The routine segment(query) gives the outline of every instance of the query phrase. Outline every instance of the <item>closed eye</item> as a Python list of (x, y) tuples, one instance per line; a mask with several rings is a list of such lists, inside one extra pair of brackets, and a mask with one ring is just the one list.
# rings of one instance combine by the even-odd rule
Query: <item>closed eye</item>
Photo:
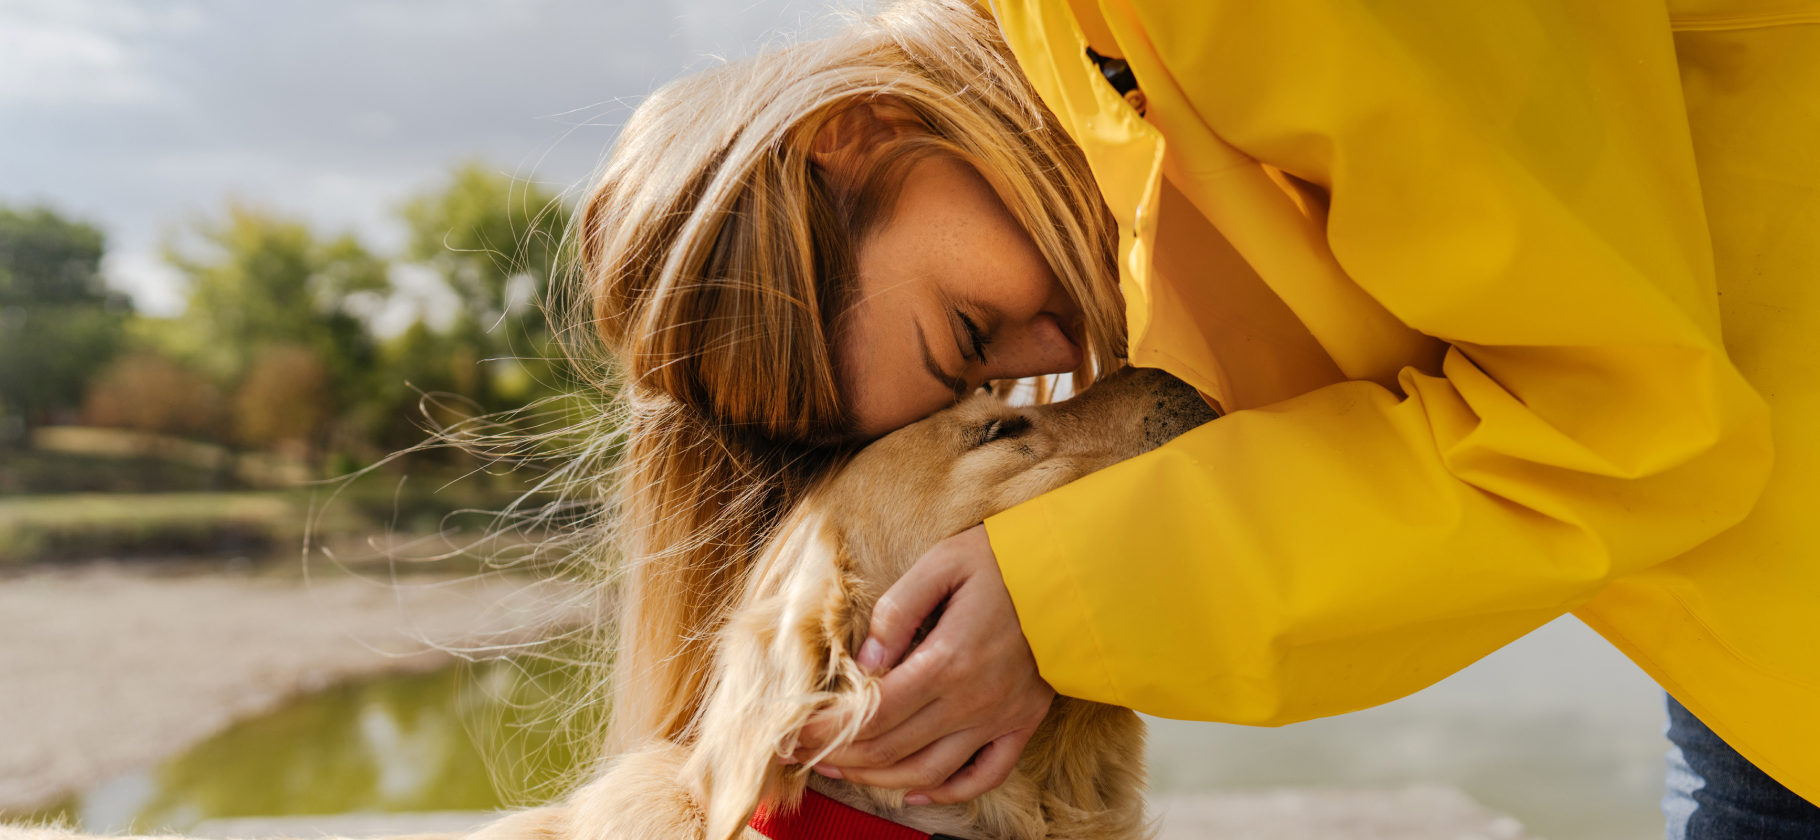
[(983, 365), (986, 361), (985, 347), (992, 343), (975, 321), (964, 312), (957, 309), (956, 314), (962, 324), (972, 348), (974, 358)]
[(1033, 425), (1028, 418), (1019, 416), (1009, 418), (995, 419), (975, 428), (973, 446), (978, 447), (999, 440), (1018, 437), (1029, 431)]

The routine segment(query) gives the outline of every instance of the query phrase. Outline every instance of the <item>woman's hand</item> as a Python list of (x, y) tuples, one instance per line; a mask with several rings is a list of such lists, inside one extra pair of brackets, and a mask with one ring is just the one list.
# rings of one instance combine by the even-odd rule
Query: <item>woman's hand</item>
[[(873, 675), (904, 659), (881, 679), (881, 703), (853, 743), (830, 754), (815, 771), (871, 786), (912, 790), (905, 800), (912, 805), (969, 801), (1005, 782), (1056, 694), (1040, 675), (982, 524), (936, 544), (877, 602), (869, 635), (856, 660)], [(805, 727), (797, 759), (811, 757), (839, 729), (837, 720), (815, 718)], [(947, 605), (935, 627), (908, 658), (902, 658), (919, 626), (945, 600)]]

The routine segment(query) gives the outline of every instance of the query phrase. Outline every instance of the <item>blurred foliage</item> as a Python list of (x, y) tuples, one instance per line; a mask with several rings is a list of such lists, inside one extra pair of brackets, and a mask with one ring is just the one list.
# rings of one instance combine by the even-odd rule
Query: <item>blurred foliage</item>
[(193, 226), (193, 241), (166, 245), (166, 259), (189, 280), (188, 308), (173, 327), (162, 332), (161, 351), (210, 376), (228, 392), (226, 442), (248, 449), (284, 448), (310, 460), (328, 451), (335, 418), (365, 401), (384, 372), (377, 369), (378, 341), (355, 312), (355, 295), (383, 295), (391, 291), (386, 261), (371, 254), (350, 234), (322, 241), (304, 223), (240, 203), (229, 203), (223, 218), (202, 220)]
[(496, 341), (512, 339), (513, 334), (492, 331), (491, 325), (510, 322), (516, 330), (539, 335), (545, 328), (531, 303), (550, 278), (567, 222), (567, 212), (555, 196), (532, 183), (522, 182), (492, 171), (476, 161), (455, 166), (443, 188), (417, 196), (405, 204), (400, 212), (411, 228), (410, 258), (435, 267), (462, 298), (465, 317), (492, 333)]
[(85, 382), (116, 353), (123, 334), (122, 325), (131, 307), (126, 298), (106, 290), (99, 270), (105, 244), (101, 232), (89, 224), (68, 220), (48, 208), (20, 210), (0, 208), (0, 445), (21, 438), (26, 428), (56, 419), (66, 420), (80, 408)]
[(236, 202), (229, 204), (223, 218), (199, 220), (192, 229), (196, 243), (167, 243), (165, 259), (187, 277), (189, 289), (186, 311), (180, 319), (188, 339), (175, 349), (223, 380), (238, 381), (271, 348), (287, 346), (301, 347), (332, 367), (339, 385), (350, 387), (372, 363), (375, 345), (364, 324), (348, 309), (349, 295), (358, 292), (386, 293), (390, 288), (385, 261), (371, 254), (350, 234), (322, 242), (304, 224), (272, 212)]
[(221, 435), (228, 408), (219, 388), (205, 375), (166, 356), (149, 350), (136, 350), (119, 356), (90, 383), (82, 411), (82, 422), (86, 425), (124, 429), (182, 437), (214, 438)]
[(561, 371), (550, 362), (561, 354), (552, 342), (550, 326), (540, 302), (560, 264), (568, 211), (557, 197), (533, 183), (518, 181), (472, 161), (455, 167), (442, 188), (419, 195), (402, 206), (401, 215), (411, 228), (409, 257), (434, 269), (461, 301), (453, 326), (443, 334), (421, 329), (403, 335), (390, 359), (402, 371), (419, 372), (423, 379), (466, 398), (482, 413), (518, 408), (560, 391)]
[[(569, 211), (552, 193), (470, 161), (452, 168), (445, 180), (406, 200), (397, 211), (410, 230), (406, 250), (395, 259), (372, 252), (352, 233), (325, 236), (280, 211), (236, 201), (195, 220), (165, 242), (165, 259), (186, 280), (187, 308), (178, 318), (135, 317), (125, 298), (105, 290), (100, 273), (104, 239), (96, 228), (44, 209), (0, 210), (0, 445), (32, 444), (37, 426), (76, 423), (217, 445), (235, 453), (275, 453), (317, 478), (372, 464), (468, 418), (520, 409), (564, 392), (567, 383), (540, 299), (560, 265)], [(452, 293), (454, 312), (399, 322), (410, 303), (390, 279), (401, 262), (428, 268)], [(50, 474), (0, 463), (0, 493), (33, 492)], [(246, 469), (227, 469), (205, 484), (218, 490), (260, 485)], [(119, 482), (57, 481), (56, 488), (110, 486)], [(162, 473), (139, 466), (131, 487)], [(465, 455), (446, 450), (422, 458), (460, 461)], [(160, 457), (138, 449), (114, 461)], [(197, 481), (187, 478), (169, 489), (197, 489)]]
[(233, 402), (234, 441), (250, 448), (271, 448), (290, 442), (309, 441), (330, 418), (330, 407), (334, 398), (326, 367), (315, 352), (298, 345), (275, 345), (262, 351), (249, 370)]

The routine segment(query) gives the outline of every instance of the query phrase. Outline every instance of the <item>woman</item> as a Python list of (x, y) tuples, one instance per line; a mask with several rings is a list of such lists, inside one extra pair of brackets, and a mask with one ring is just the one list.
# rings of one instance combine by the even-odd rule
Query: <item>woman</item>
[[(1572, 608), (1674, 693), (1680, 776), (1666, 804), (1684, 832), (1722, 831), (1724, 807), (1765, 790), (1791, 831), (1811, 830), (1820, 783), (1818, 564), (1806, 560), (1820, 533), (1797, 503), (1818, 490), (1806, 327), (1814, 321), (1798, 281), (1820, 264), (1813, 234), (1820, 169), (1804, 150), (1820, 132), (1817, 13), (1727, 14), (1710, 3), (1674, 19), (1642, 3), (1575, 7), (1117, 2), (999, 3), (997, 27), (963, 7), (909, 3), (845, 34), (675, 83), (640, 108), (587, 207), (582, 238), (601, 332), (624, 363), (632, 414), (622, 501), (628, 574), (615, 712), (621, 738), (686, 737), (706, 631), (768, 527), (829, 452), (919, 419), (973, 388), (1070, 370), (1078, 386), (1130, 359), (1193, 383), (1230, 415), (1145, 456), (1078, 482), (943, 542), (881, 601), (862, 659), (886, 674), (883, 705), (856, 743), (817, 770), (915, 790), (912, 801), (964, 801), (1002, 780), (1055, 691), (1168, 716), (1271, 725), (1368, 707), (1418, 690)], [(912, 632), (945, 600), (943, 617), (914, 655), (902, 658)], [(1776, 403), (1777, 469), (1763, 392)], [(1712, 797), (1754, 780), (1731, 804)]]

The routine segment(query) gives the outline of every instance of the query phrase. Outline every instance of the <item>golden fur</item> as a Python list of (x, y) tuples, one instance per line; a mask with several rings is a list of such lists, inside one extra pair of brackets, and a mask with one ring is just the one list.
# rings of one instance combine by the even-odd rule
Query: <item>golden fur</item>
[(1111, 377), (1080, 397), (1052, 405), (1016, 408), (983, 394), (879, 440), (809, 493), (769, 546), (716, 637), (714, 663), (704, 706), (687, 745), (666, 742), (622, 755), (563, 805), (516, 814), (484, 830), (476, 840), (513, 840), (538, 836), (623, 840), (729, 840), (744, 829), (761, 798), (793, 803), (805, 785), (853, 806), (924, 831), (980, 840), (1140, 838), (1145, 835), (1143, 749), (1144, 725), (1129, 709), (1059, 696), (1006, 784), (969, 804), (905, 807), (904, 792), (867, 788), (810, 774), (804, 766), (777, 763), (797, 749), (796, 735), (815, 711), (844, 715), (852, 732), (876, 702), (876, 685), (851, 658), (867, 631), (871, 604), (934, 543), (989, 516), (1096, 470), (1153, 448), (1213, 414), (1192, 390), (1160, 372), (1131, 370)]

